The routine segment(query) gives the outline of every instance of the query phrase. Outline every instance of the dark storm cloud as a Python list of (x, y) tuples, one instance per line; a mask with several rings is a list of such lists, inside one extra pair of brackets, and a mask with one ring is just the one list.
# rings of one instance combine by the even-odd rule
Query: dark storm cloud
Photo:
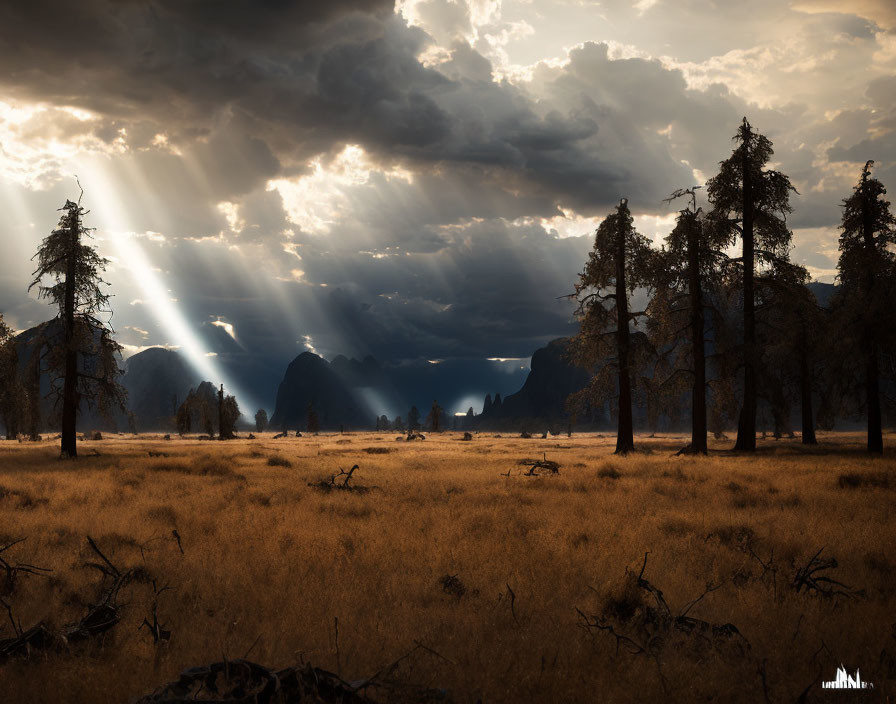
[[(305, 333), (330, 354), (373, 355), (381, 359), (453, 356), (528, 356), (534, 350), (533, 343), (570, 332), (571, 307), (568, 302), (556, 298), (570, 292), (573, 279), (591, 243), (589, 237), (558, 240), (535, 226), (510, 226), (497, 220), (468, 226), (438, 252), (380, 257), (359, 253), (334, 256), (322, 250), (303, 249), (303, 280), (271, 282), (259, 272), (249, 272), (234, 263), (225, 246), (186, 242), (153, 250), (153, 258), (175, 282), (189, 280), (191, 289), (202, 293), (185, 302), (191, 319), (207, 318), (209, 312), (234, 325), (240, 343), (258, 352), (272, 344), (282, 346), (284, 356), (301, 351), (300, 339)], [(276, 304), (277, 296), (271, 296), (268, 287), (274, 286), (289, 304), (297, 327), (289, 334), (283, 334), (292, 324)], [(215, 352), (235, 351), (219, 347), (221, 341), (231, 344), (216, 326), (212, 332), (216, 340)]]
[[(414, 168), (481, 168), (485, 179), (502, 180), (507, 191), (572, 207), (606, 207), (624, 193), (635, 202), (657, 202), (659, 181), (678, 183), (688, 172), (667, 151), (664, 139), (642, 133), (655, 81), (606, 87), (607, 96), (574, 95), (555, 105), (537, 101), (519, 87), (485, 80), (484, 59), (458, 47), (454, 78), (421, 64), (417, 57), (431, 40), (422, 30), (408, 27), (385, 6), (353, 2), (326, 11), (310, 9), (303, 3), (266, 3), (254, 14), (246, 3), (107, 2), (93, 0), (48, 12), (43, 2), (5, 6), (0, 17), (0, 81), (11, 94), (91, 109), (105, 118), (97, 134), (111, 141), (124, 126), (136, 144), (146, 143), (158, 130), (183, 150), (218, 152), (217, 134), (249, 134), (245, 147), (251, 160), (270, 150), (270, 162), (286, 173), (300, 173), (309, 157), (347, 142), (359, 143), (383, 161), (402, 161)], [(226, 192), (249, 192), (255, 184), (235, 170), (220, 167), (206, 154), (212, 184)], [(618, 90), (643, 95), (644, 112), (624, 114), (612, 104)], [(480, 80), (470, 77), (477, 61)]]
[(449, 240), (440, 251), (428, 254), (387, 256), (345, 255), (338, 258), (310, 254), (304, 258), (305, 276), (309, 283), (328, 282), (327, 288), (316, 288), (321, 306), (329, 312), (338, 332), (349, 342), (355, 336), (362, 344), (351, 353), (370, 353), (385, 359), (416, 356), (409, 351), (424, 356), (528, 356), (543, 341), (572, 332), (570, 302), (557, 299), (571, 291), (574, 278), (591, 244), (590, 237), (556, 239), (534, 225), (509, 226), (499, 220), (471, 224), (448, 234)]
[[(78, 168), (94, 210), (90, 223), (110, 231), (161, 232), (168, 240), (142, 244), (186, 319), (221, 360), (252, 366), (254, 375), (273, 379), (309, 339), (319, 351), (381, 358), (473, 356), (527, 357), (545, 340), (572, 332), (569, 303), (555, 298), (569, 292), (591, 244), (591, 235), (563, 240), (547, 233), (545, 220), (572, 209), (576, 215), (602, 216), (623, 195), (639, 212), (668, 213), (661, 200), (673, 190), (712, 174), (732, 148), (731, 137), (744, 113), (775, 141), (776, 159), (801, 188), (792, 225), (817, 229), (837, 223), (839, 198), (819, 166), (819, 144), (833, 144), (831, 158), (855, 159), (874, 126), (873, 159), (889, 154), (892, 81), (877, 79), (867, 87), (868, 106), (859, 105), (822, 120), (802, 103), (759, 107), (718, 81), (694, 90), (685, 68), (650, 58), (619, 58), (606, 42), (586, 42), (569, 52), (568, 62), (539, 64), (529, 80), (501, 81), (483, 39), (468, 45), (461, 37), (475, 31), (470, 14), (460, 3), (430, 2), (416, 9), (429, 20), (426, 32), (396, 16), (391, 3), (86, 1), (66, 6), (41, 1), (0, 6), (0, 85), (7, 95), (56, 105), (15, 126), (17, 139), (99, 139), (107, 152), (80, 157)], [(298, 193), (299, 201), (337, 194), (316, 228), (271, 182), (328, 171), (346, 144), (361, 144), (367, 161), (361, 177)], [(117, 312), (130, 326), (153, 331), (149, 340), (177, 344), (156, 321), (133, 281), (113, 271)], [(750, 49), (767, 21), (745, 5), (726, 9), (730, 27), (693, 51), (705, 55), (708, 46)], [(849, 45), (873, 45), (871, 28), (853, 17), (813, 18), (812, 41), (835, 32)], [(689, 2), (678, 24), (644, 23), (658, 43), (672, 28), (687, 27), (704, 38), (713, 22), (689, 25), (701, 3)], [(61, 203), (64, 188), (19, 196), (32, 212), (54, 211)], [(799, 255), (822, 269), (830, 265), (819, 236)], [(681, 8), (661, 1), (646, 14), (668, 19)], [(234, 325), (242, 348), (209, 321), (219, 318)], [(19, 296), (0, 275), (0, 309)], [(742, 70), (765, 65), (752, 54), (730, 59)], [(89, 108), (97, 119), (81, 120), (58, 106)], [(613, 1), (608, 9), (635, 17), (631, 4)], [(39, 237), (20, 231), (30, 257)], [(95, 185), (101, 173), (114, 188), (114, 195)], [(429, 65), (426, 52), (436, 49), (445, 62)], [(35, 317), (31, 302), (17, 316)]]

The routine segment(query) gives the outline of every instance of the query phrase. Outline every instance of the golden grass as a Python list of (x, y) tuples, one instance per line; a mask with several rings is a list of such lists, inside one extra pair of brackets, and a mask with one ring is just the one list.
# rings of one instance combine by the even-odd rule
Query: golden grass
[[(371, 674), (422, 642), (442, 658), (420, 649), (404, 663), (402, 675), (413, 683), (448, 689), (457, 702), (519, 702), (766, 701), (793, 701), (811, 684), (808, 701), (823, 700), (819, 679), (831, 679), (840, 661), (887, 693), (896, 683), (896, 554), (894, 457), (865, 457), (858, 435), (822, 434), (819, 449), (808, 452), (792, 441), (763, 441), (756, 457), (715, 452), (708, 458), (672, 457), (683, 438), (637, 439), (643, 451), (626, 459), (611, 456), (614, 438), (590, 435), (528, 440), (477, 435), (473, 442), (461, 442), (459, 433), (432, 435), (424, 442), (395, 442), (395, 435), (371, 433), (218, 443), (145, 437), (83, 442), (77, 462), (57, 460), (57, 444), (0, 443), (0, 544), (26, 537), (3, 556), (54, 569), (51, 578), (22, 575), (8, 600), (25, 628), (42, 619), (55, 629), (78, 619), (97, 592), (98, 572), (82, 567), (91, 558), (87, 534), (121, 567), (140, 567), (168, 591), (159, 597), (159, 618), (174, 635), (159, 647), (139, 624), (151, 611), (152, 587), (144, 578), (123, 590), (124, 619), (95, 643), (0, 664), (0, 702), (126, 702), (172, 679), (185, 667), (244, 655), (274, 668), (306, 660), (352, 679)], [(675, 611), (705, 591), (708, 582), (723, 585), (696, 604), (688, 614), (714, 624), (733, 623), (751, 645), (744, 657), (692, 652), (686, 641), (656, 646), (656, 657), (628, 654), (609, 633), (584, 630), (576, 607), (589, 616), (613, 612), (641, 567), (645, 552), (650, 552), (645, 573)], [(795, 570), (821, 548), (840, 563), (829, 575), (865, 592), (864, 599), (824, 598), (789, 588)], [(308, 485), (358, 463), (352, 482), (378, 487), (365, 494), (318, 490)], [(523, 477), (516, 461), (544, 454), (562, 464), (559, 476)], [(765, 562), (774, 553), (774, 581), (745, 546)], [(13, 634), (2, 613), (1, 639)], [(171, 530), (182, 537), (182, 556)]]

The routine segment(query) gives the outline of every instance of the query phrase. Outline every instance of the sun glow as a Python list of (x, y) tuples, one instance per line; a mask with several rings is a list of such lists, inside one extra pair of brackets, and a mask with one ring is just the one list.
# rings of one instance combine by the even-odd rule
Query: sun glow
[(412, 179), (412, 173), (397, 167), (385, 168), (373, 162), (359, 145), (348, 145), (332, 159), (317, 158), (310, 163), (311, 173), (295, 178), (274, 179), (268, 182), (266, 189), (278, 191), (291, 221), (308, 233), (320, 235), (328, 234), (343, 212), (351, 207), (350, 196), (345, 192), (351, 188), (366, 185), (375, 173), (389, 180), (399, 180), (410, 183)]

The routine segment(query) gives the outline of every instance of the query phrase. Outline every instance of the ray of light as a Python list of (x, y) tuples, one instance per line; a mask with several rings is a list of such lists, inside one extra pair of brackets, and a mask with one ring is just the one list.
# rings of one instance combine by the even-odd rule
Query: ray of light
[(197, 334), (187, 322), (170, 291), (163, 283), (137, 239), (130, 219), (122, 209), (116, 190), (102, 166), (94, 162), (82, 170), (82, 183), (89, 186), (89, 192), (96, 202), (102, 203), (102, 219), (106, 233), (117, 249), (119, 265), (129, 271), (135, 284), (140, 288), (143, 301), (149, 308), (156, 321), (168, 337), (168, 342), (179, 346), (178, 350), (202, 379), (223, 383), (226, 389), (235, 396), (244, 410), (256, 407), (255, 399), (236, 387), (225, 375)]
[(466, 416), (469, 408), (473, 408), (475, 414), (481, 408), (485, 394), (485, 392), (474, 394), (468, 394), (457, 400), (453, 404), (453, 416)]

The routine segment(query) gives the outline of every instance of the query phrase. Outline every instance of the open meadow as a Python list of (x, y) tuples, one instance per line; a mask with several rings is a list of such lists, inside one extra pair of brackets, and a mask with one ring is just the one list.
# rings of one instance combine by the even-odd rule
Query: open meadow
[[(101, 634), (22, 650), (0, 662), (0, 702), (129, 702), (151, 692), (188, 667), (241, 657), (276, 669), (308, 662), (353, 681), (373, 675), (425, 689), (456, 702), (832, 701), (820, 681), (833, 679), (840, 663), (876, 686), (862, 701), (873, 701), (896, 690), (896, 458), (865, 456), (860, 435), (821, 433), (817, 448), (805, 448), (794, 440), (762, 440), (756, 457), (722, 452), (733, 443), (713, 443), (709, 458), (674, 456), (684, 437), (635, 438), (640, 452), (626, 458), (613, 457), (614, 437), (582, 434), (531, 439), (445, 432), (417, 442), (396, 441), (396, 434), (359, 433), (219, 442), (125, 436), (80, 443), (78, 461), (58, 460), (58, 442), (0, 444), (0, 547), (25, 539), (1, 552), (0, 595), (10, 607), (0, 623), (0, 641), (43, 621), (50, 634), (70, 632), (120, 574), (130, 571), (115, 599), (122, 620)], [(357, 464), (346, 490), (313, 485)], [(380, 690), (380, 698), (413, 700), (425, 694), (412, 688)], [(546, 457), (560, 464), (558, 475), (526, 463)], [(15, 566), (25, 564), (53, 570), (37, 576)], [(89, 546), (89, 535), (110, 564)]]

